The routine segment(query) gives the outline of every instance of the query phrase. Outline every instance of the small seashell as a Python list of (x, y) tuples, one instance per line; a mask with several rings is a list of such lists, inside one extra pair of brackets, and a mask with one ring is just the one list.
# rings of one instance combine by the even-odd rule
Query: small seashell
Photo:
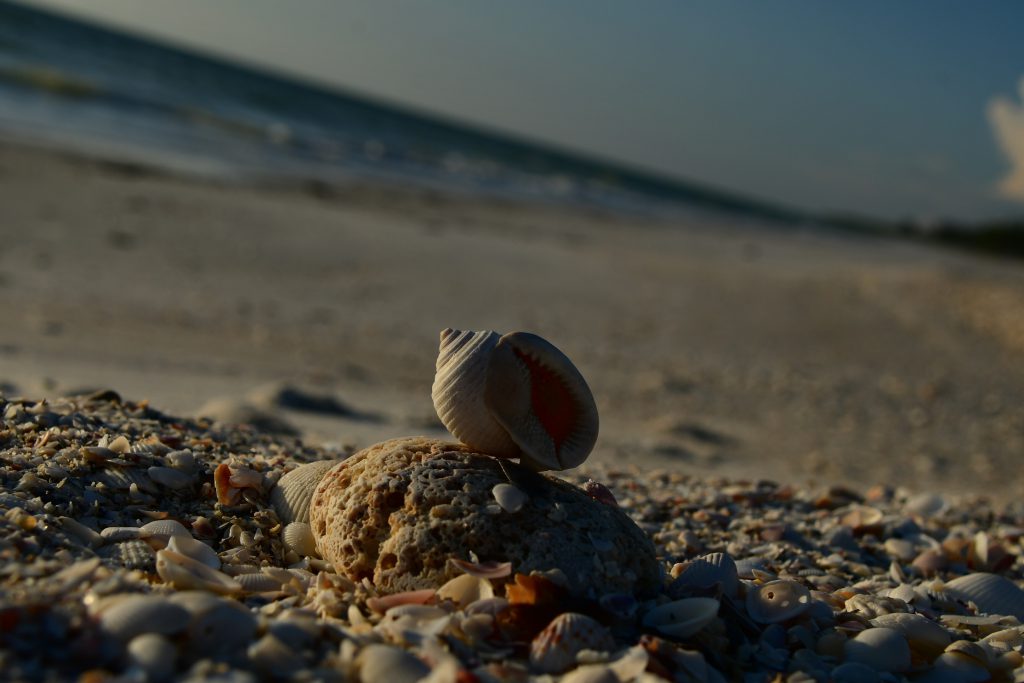
[(1000, 575), (980, 572), (965, 575), (945, 583), (944, 593), (948, 596), (960, 600), (973, 602), (979, 610), (987, 614), (1011, 615), (1024, 622), (1024, 592), (1015, 583)]
[(275, 636), (268, 633), (247, 648), (248, 659), (256, 671), (269, 673), (272, 677), (288, 677), (304, 665), (304, 660), (300, 653), (294, 651)]
[(512, 562), (491, 562), (475, 563), (455, 558), (449, 558), (449, 562), (468, 575), (488, 579), (497, 579), (504, 578), (511, 575), (512, 569)]
[(100, 537), (105, 541), (111, 543), (116, 543), (128, 540), (139, 539), (142, 535), (142, 531), (137, 527), (108, 527), (103, 529), (99, 533)]
[(490, 455), (507, 458), (520, 457), (523, 463), (539, 470), (571, 468), (581, 464), (592, 450), (598, 431), (597, 409), (588, 386), (580, 373), (564, 354), (544, 339), (530, 333), (518, 332), (501, 336), (494, 331), (475, 332), (447, 329), (441, 332), (432, 398), (440, 420), (460, 441)]
[(738, 594), (739, 580), (736, 564), (727, 553), (712, 553), (697, 558), (688, 564), (685, 568), (667, 589), (668, 595), (672, 597), (680, 597), (688, 589), (707, 589), (717, 584), (721, 586), (722, 593), (730, 597), (734, 597)]
[(864, 630), (844, 645), (845, 661), (864, 664), (880, 672), (903, 672), (911, 667), (911, 652), (907, 640), (901, 632), (890, 628), (878, 627)]
[(185, 526), (175, 520), (169, 519), (164, 519), (160, 520), (155, 520), (144, 525), (139, 529), (142, 538), (161, 536), (169, 538), (173, 536), (187, 537), (191, 538), (191, 534)]
[(168, 466), (187, 474), (192, 474), (195, 467), (195, 458), (193, 454), (190, 450), (177, 450), (169, 453), (165, 456), (165, 460)]
[(468, 574), (463, 574), (448, 581), (437, 590), (437, 597), (441, 600), (451, 600), (461, 607), (465, 607), (479, 600), (485, 600), (494, 597), (493, 588), (489, 580)]
[(720, 605), (717, 599), (703, 597), (694, 597), (667, 603), (660, 605), (649, 611), (644, 615), (643, 626), (655, 629), (663, 634), (676, 638), (686, 638), (697, 633), (716, 619)]
[(500, 507), (507, 512), (512, 513), (517, 513), (530, 498), (525, 493), (513, 485), (505, 483), (501, 483), (494, 486), (492, 490), (492, 494)]
[(114, 637), (126, 642), (142, 634), (153, 633), (168, 635), (177, 633), (185, 629), (190, 619), (188, 611), (162, 596), (137, 594), (120, 599), (102, 611), (99, 618), (101, 628)]
[(203, 564), (215, 570), (221, 568), (221, 561), (215, 550), (206, 544), (189, 536), (174, 535), (176, 536), (171, 536), (167, 544), (167, 549), (186, 556)]
[(283, 543), (287, 548), (292, 550), (302, 557), (318, 556), (315, 540), (310, 524), (303, 522), (291, 522), (284, 527), (281, 535)]
[(581, 487), (586, 494), (597, 501), (610, 505), (618, 508), (618, 504), (611, 490), (605, 485), (592, 479), (588, 479)]
[(286, 524), (290, 522), (309, 522), (309, 508), (310, 502), (317, 485), (329, 469), (337, 465), (339, 461), (335, 460), (324, 460), (303, 465), (283, 475), (274, 488), (270, 491), (270, 499), (277, 513), (279, 519)]
[(157, 552), (156, 561), (157, 573), (167, 582), (180, 589), (197, 589), (226, 594), (240, 592), (242, 587), (236, 580), (191, 558), (176, 552), (166, 549)]
[(97, 553), (105, 565), (109, 567), (144, 570), (149, 572), (153, 569), (155, 558), (153, 549), (144, 541), (138, 540), (129, 540), (121, 542), (109, 544), (99, 549)]
[(262, 572), (257, 572), (253, 573), (245, 573), (234, 576), (234, 580), (238, 582), (244, 593), (255, 593), (276, 592), (281, 590), (283, 584), (278, 580)]
[(404, 605), (415, 604), (420, 605), (425, 604), (433, 600), (438, 592), (433, 589), (421, 589), (423, 590), (410, 591), (379, 597), (372, 597), (367, 600), (367, 606), (374, 611), (383, 614), (393, 607)]
[(355, 663), (359, 674), (360, 681), (376, 681), (392, 683), (415, 683), (430, 674), (430, 668), (423, 662), (409, 652), (394, 646), (381, 644), (373, 644), (363, 647), (356, 659)]
[(107, 448), (111, 451), (118, 454), (124, 454), (130, 452), (131, 446), (128, 440), (124, 435), (120, 435), (107, 444)]
[(951, 639), (949, 633), (939, 624), (919, 614), (909, 613), (892, 613), (879, 616), (871, 620), (871, 624), (876, 627), (890, 628), (901, 633), (906, 638), (911, 649), (930, 661), (940, 655), (950, 643)]
[(172, 603), (185, 609), (190, 617), (187, 628), (188, 646), (190, 653), (198, 657), (234, 653), (243, 648), (251, 641), (257, 631), (258, 623), (256, 618), (250, 611), (234, 600), (226, 599), (202, 590), (186, 590), (174, 594), (169, 599)]
[(62, 529), (77, 538), (78, 540), (92, 548), (96, 548), (104, 543), (104, 538), (94, 530), (72, 518), (71, 517), (57, 517)]
[(147, 473), (154, 482), (170, 489), (179, 490), (187, 488), (193, 484), (193, 478), (185, 472), (167, 467), (158, 466), (154, 466), (147, 469)]
[(177, 647), (164, 636), (154, 633), (148, 633), (134, 637), (128, 645), (127, 650), (130, 663), (145, 672), (147, 681), (162, 681), (167, 680), (173, 676), (177, 657)]
[(748, 616), (758, 623), (769, 624), (785, 621), (801, 614), (810, 606), (811, 601), (810, 594), (807, 588), (798, 582), (790, 580), (775, 580), (764, 584), (748, 592), (746, 602)]
[(530, 645), (529, 662), (532, 667), (543, 673), (562, 673), (576, 664), (576, 657), (582, 650), (593, 650), (601, 652), (608, 652), (615, 649), (615, 641), (605, 627), (592, 618), (579, 613), (567, 612), (558, 616), (534, 638)]

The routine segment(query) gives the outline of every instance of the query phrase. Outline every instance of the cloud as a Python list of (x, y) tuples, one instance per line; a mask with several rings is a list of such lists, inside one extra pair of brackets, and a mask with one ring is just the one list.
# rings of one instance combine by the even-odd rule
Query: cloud
[(1021, 104), (1002, 97), (997, 97), (989, 102), (988, 115), (998, 145), (1010, 163), (1011, 167), (1009, 174), (999, 182), (996, 188), (998, 194), (1007, 199), (1024, 202), (1024, 76), (1019, 83)]

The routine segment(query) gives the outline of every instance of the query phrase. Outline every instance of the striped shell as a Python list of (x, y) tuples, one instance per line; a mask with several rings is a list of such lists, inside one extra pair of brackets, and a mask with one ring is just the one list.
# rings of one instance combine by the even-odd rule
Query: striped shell
[(579, 613), (567, 612), (558, 616), (542, 631), (535, 637), (530, 646), (529, 660), (532, 667), (544, 673), (560, 673), (576, 665), (576, 657), (582, 650), (593, 650), (607, 653), (615, 649), (615, 641), (605, 627), (594, 619)]
[(310, 524), (302, 522), (292, 522), (286, 525), (282, 532), (282, 540), (285, 546), (299, 555), (305, 557), (314, 556), (318, 556), (315, 540)]
[(946, 595), (965, 601), (973, 602), (983, 613), (1015, 616), (1024, 621), (1024, 591), (1013, 582), (1005, 577), (990, 573), (978, 572), (959, 577), (946, 583), (944, 591)]
[(242, 588), (238, 582), (227, 575), (185, 555), (167, 549), (156, 552), (156, 569), (159, 576), (165, 581), (182, 590), (197, 589), (226, 594), (241, 592)]
[(285, 523), (294, 522), (309, 523), (309, 505), (316, 487), (328, 470), (339, 463), (335, 460), (322, 460), (303, 465), (283, 475), (271, 491), (270, 498), (280, 520)]
[(581, 374), (564, 354), (546, 340), (530, 333), (516, 332), (502, 336), (492, 331), (475, 332), (447, 329), (441, 332), (432, 397), (439, 418), (454, 436), (467, 445), (495, 457), (516, 458), (537, 470), (558, 470), (576, 467), (586, 459), (593, 447), (598, 433), (598, 415), (592, 394)]
[(727, 553), (712, 553), (697, 558), (689, 563), (683, 571), (669, 586), (667, 590), (670, 597), (682, 597), (688, 592), (711, 588), (717, 584), (725, 596), (736, 597), (739, 587), (739, 578), (736, 564)]

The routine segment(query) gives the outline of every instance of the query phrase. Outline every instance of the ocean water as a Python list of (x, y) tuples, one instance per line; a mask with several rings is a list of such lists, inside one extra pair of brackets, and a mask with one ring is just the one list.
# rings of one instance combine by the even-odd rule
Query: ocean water
[(368, 182), (395, 183), (467, 194), (625, 209), (713, 208), (772, 217), (774, 210), (733, 196), (645, 174), (420, 115), (71, 20), (0, 0), (0, 134), (139, 160), (182, 171), (226, 177), (314, 181), (327, 183)]

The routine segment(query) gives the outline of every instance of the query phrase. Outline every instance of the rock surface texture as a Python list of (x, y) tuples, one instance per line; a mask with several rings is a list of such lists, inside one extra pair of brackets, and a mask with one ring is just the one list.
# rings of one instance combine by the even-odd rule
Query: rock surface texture
[(659, 590), (662, 572), (651, 541), (624, 512), (612, 505), (595, 500), (575, 486), (555, 478), (531, 476), (527, 502), (514, 514), (497, 505), (491, 489), (509, 481), (497, 460), (461, 445), (420, 437), (387, 440), (359, 452), (329, 471), (317, 487), (311, 502), (310, 517), (320, 553), (341, 573), (356, 581), (367, 577), (384, 593), (435, 587), (461, 573), (448, 562), (448, 558), (469, 559), (471, 550), (482, 561), (511, 561), (515, 573), (559, 569), (566, 575), (571, 593), (594, 596), (623, 591), (647, 596)]

